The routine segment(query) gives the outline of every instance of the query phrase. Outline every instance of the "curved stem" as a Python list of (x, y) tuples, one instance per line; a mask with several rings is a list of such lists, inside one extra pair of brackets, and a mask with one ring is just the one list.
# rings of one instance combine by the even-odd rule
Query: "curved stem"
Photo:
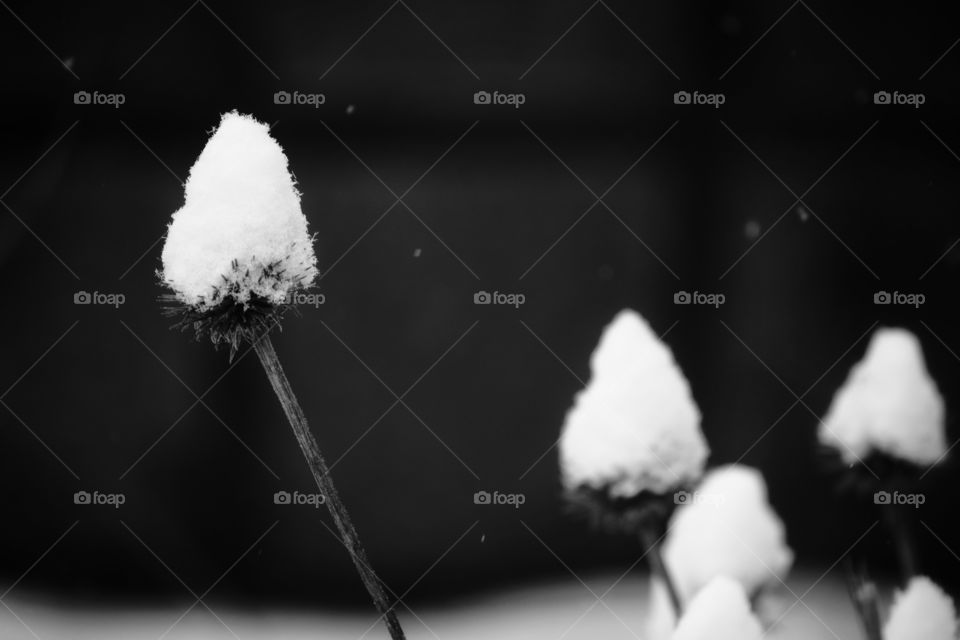
[(392, 605), (389, 601), (378, 578), (369, 564), (355, 528), (330, 476), (329, 469), (309, 428), (306, 418), (283, 370), (267, 332), (254, 341), (253, 347), (282, 406), (305, 458), (345, 545), (364, 584), (387, 627), (392, 640), (404, 640), (404, 634)]

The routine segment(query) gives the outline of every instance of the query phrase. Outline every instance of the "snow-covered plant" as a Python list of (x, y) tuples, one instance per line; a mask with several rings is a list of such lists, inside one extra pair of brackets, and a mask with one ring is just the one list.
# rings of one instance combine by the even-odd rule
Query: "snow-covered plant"
[[(784, 524), (768, 503), (766, 483), (759, 471), (742, 465), (728, 465), (708, 471), (694, 493), (683, 494), (684, 504), (674, 512), (669, 523), (663, 549), (664, 561), (683, 602), (687, 602), (716, 577), (724, 576), (737, 580), (751, 599), (758, 600), (767, 589), (781, 584), (792, 565), (794, 554), (786, 542)], [(673, 627), (675, 622), (663, 585), (657, 580), (652, 584), (648, 627), (656, 636)]]
[(741, 584), (735, 580), (719, 575), (696, 594), (690, 603), (672, 635), (670, 640), (761, 640), (763, 633), (761, 625), (751, 611), (749, 602)]
[(694, 484), (701, 476), (709, 451), (700, 428), (700, 413), (692, 397), (689, 385), (668, 348), (639, 314), (625, 309), (606, 327), (590, 362), (591, 374), (588, 384), (577, 395), (566, 417), (559, 443), (561, 473), (567, 499), (573, 506), (585, 509), (595, 520), (637, 533), (646, 548), (651, 569), (667, 587), (674, 609), (679, 612), (681, 604), (660, 556), (659, 545), (667, 518), (674, 505), (676, 492)]
[(956, 640), (958, 631), (957, 613), (953, 602), (949, 596), (927, 577), (919, 576), (912, 578), (905, 589), (897, 593), (888, 619), (883, 629), (883, 640)]
[(819, 441), (843, 463), (844, 469), (838, 479), (839, 487), (854, 486), (873, 498), (881, 510), (884, 521), (895, 541), (901, 572), (906, 580), (916, 573), (916, 555), (912, 538), (910, 516), (900, 508), (884, 503), (883, 492), (904, 491), (904, 485), (913, 481), (918, 472), (942, 461), (947, 455), (944, 400), (927, 370), (920, 342), (914, 334), (903, 328), (881, 328), (873, 333), (864, 358), (853, 366), (845, 382), (836, 393), (819, 428)]
[(820, 426), (819, 437), (821, 442), (835, 450), (847, 464), (860, 463), (876, 452), (921, 467), (927, 467), (942, 460), (947, 450), (944, 428), (944, 401), (926, 367), (920, 343), (916, 336), (907, 330), (898, 328), (881, 328), (873, 334), (864, 358), (853, 367), (845, 383), (837, 392)]
[(184, 321), (200, 333), (208, 333), (215, 342), (228, 342), (235, 353), (240, 340), (249, 338), (270, 327), (298, 289), (311, 287), (317, 272), (313, 243), (300, 203), (300, 196), (282, 148), (271, 136), (267, 125), (249, 116), (226, 112), (190, 171), (183, 206), (172, 215), (163, 249), (161, 278), (184, 313)]
[(709, 471), (695, 492), (689, 495), (686, 505), (675, 511), (668, 527), (668, 534), (664, 544), (664, 558), (683, 595), (689, 597), (718, 575), (725, 575), (739, 581), (749, 595), (753, 596), (764, 587), (777, 585), (786, 577), (794, 556), (786, 542), (784, 524), (768, 503), (766, 483), (759, 471), (742, 465), (729, 465)]
[(700, 429), (700, 413), (692, 397), (689, 385), (667, 345), (659, 339), (645, 320), (633, 310), (624, 310), (607, 326), (591, 359), (591, 375), (587, 386), (577, 394), (573, 406), (567, 414), (560, 441), (560, 460), (564, 487), (569, 490), (586, 487), (606, 493), (611, 499), (632, 498), (645, 491), (666, 495), (694, 483), (700, 478), (709, 450)]
[(232, 358), (242, 341), (251, 343), (286, 414), (296, 438), (356, 568), (394, 640), (405, 637), (394, 610), (370, 564), (309, 426), (282, 368), (269, 336), (297, 290), (311, 286), (316, 274), (316, 259), (295, 183), (289, 171), (287, 157), (264, 123), (233, 111), (224, 115), (192, 168), (185, 189), (185, 205), (173, 214), (162, 255), (161, 282), (173, 292), (171, 297), (182, 317), (181, 326), (193, 328), (198, 336), (208, 335), (215, 344), (229, 343)]

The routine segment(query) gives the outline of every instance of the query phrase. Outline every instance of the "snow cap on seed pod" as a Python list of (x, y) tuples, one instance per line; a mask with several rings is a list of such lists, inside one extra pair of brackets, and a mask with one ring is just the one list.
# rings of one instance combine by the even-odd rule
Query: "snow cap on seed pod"
[(300, 206), (300, 195), (288, 167), (287, 157), (264, 123), (235, 111), (224, 114), (189, 173), (183, 206), (172, 215), (162, 253), (161, 281), (173, 292), (172, 299), (183, 308), (184, 323), (200, 332), (209, 331), (215, 342), (228, 341), (235, 347), (239, 337), (250, 337), (250, 331), (268, 326), (271, 314), (287, 305), (293, 292), (311, 286), (317, 273), (312, 239)]
[(700, 479), (709, 451), (700, 428), (700, 413), (692, 397), (689, 385), (669, 349), (639, 314), (631, 310), (623, 310), (606, 327), (590, 361), (591, 375), (587, 386), (578, 393), (566, 417), (559, 444), (562, 478), (565, 489), (589, 488), (605, 492), (610, 499), (631, 498), (644, 491), (665, 495)]
[(853, 366), (846, 381), (836, 393), (819, 429), (819, 438), (822, 443), (836, 450), (846, 464), (851, 464), (864, 459), (873, 453), (880, 453), (922, 467), (933, 465), (943, 458), (947, 450), (944, 422), (944, 401), (926, 367), (920, 342), (912, 332), (900, 328), (880, 328), (873, 334), (864, 358)]
[(734, 579), (718, 575), (693, 598), (672, 635), (670, 640), (760, 640), (763, 636), (762, 627), (751, 611), (749, 602), (741, 584)]
[[(663, 546), (664, 561), (683, 602), (689, 602), (705, 585), (718, 576), (726, 576), (736, 580), (761, 610), (776, 604), (776, 598), (767, 588), (774, 588), (785, 580), (795, 556), (786, 542), (784, 524), (768, 503), (766, 483), (759, 471), (742, 465), (729, 465), (708, 471), (696, 491), (680, 493), (682, 505), (672, 514)], [(651, 586), (647, 624), (651, 637), (663, 637), (675, 623), (675, 616), (664, 586), (659, 580), (654, 580)]]
[(889, 617), (883, 631), (883, 640), (955, 640), (958, 630), (956, 610), (951, 598), (927, 577), (918, 576), (911, 579), (905, 590), (896, 593)]
[(685, 495), (687, 503), (673, 513), (664, 545), (664, 559), (682, 597), (687, 599), (718, 575), (725, 575), (739, 581), (748, 595), (752, 596), (766, 586), (778, 585), (786, 576), (795, 556), (786, 542), (784, 524), (768, 503), (766, 483), (758, 470), (741, 465), (730, 465), (710, 470), (694, 493)]

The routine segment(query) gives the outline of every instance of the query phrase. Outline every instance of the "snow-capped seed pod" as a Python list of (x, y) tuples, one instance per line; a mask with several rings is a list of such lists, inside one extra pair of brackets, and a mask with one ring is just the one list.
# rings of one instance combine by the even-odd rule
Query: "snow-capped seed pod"
[(284, 152), (269, 133), (269, 128), (251, 117), (232, 112), (224, 115), (191, 170), (185, 189), (185, 203), (172, 217), (162, 255), (163, 267), (159, 278), (174, 293), (169, 297), (179, 306), (172, 312), (181, 314), (180, 327), (192, 327), (199, 338), (204, 333), (216, 344), (229, 343), (231, 360), (242, 339), (250, 342), (281, 405), (345, 547), (392, 640), (401, 640), (405, 637), (394, 606), (366, 558), (366, 554), (303, 411), (284, 372), (270, 336), (284, 310), (292, 304), (292, 294), (311, 285), (317, 273), (313, 244)]
[[(777, 602), (766, 589), (778, 586), (786, 577), (795, 556), (786, 542), (784, 524), (768, 503), (766, 484), (759, 471), (742, 465), (729, 465), (708, 471), (695, 491), (677, 494), (681, 504), (671, 517), (663, 547), (664, 561), (683, 602), (689, 602), (705, 585), (718, 576), (726, 576), (739, 582), (748, 596), (762, 610)], [(651, 587), (646, 627), (652, 637), (662, 637), (675, 625), (675, 619), (663, 584), (656, 579)]]
[(768, 503), (766, 483), (759, 471), (742, 465), (730, 465), (710, 470), (694, 493), (682, 494), (685, 504), (673, 513), (664, 545), (665, 561), (683, 596), (688, 599), (717, 575), (726, 575), (740, 582), (747, 594), (753, 596), (764, 587), (778, 584), (786, 577), (795, 556), (787, 544), (784, 524)]
[(184, 325), (193, 327), (200, 334), (208, 332), (215, 343), (228, 342), (235, 351), (240, 338), (249, 338), (271, 325), (273, 319), (287, 307), (295, 291), (311, 286), (317, 273), (313, 242), (300, 206), (300, 197), (282, 148), (271, 136), (267, 125), (235, 111), (225, 114), (191, 169), (185, 188), (185, 202), (173, 215), (163, 249), (161, 279), (183, 314)]
[(751, 611), (747, 597), (740, 583), (728, 577), (718, 576), (696, 594), (672, 635), (670, 640), (760, 640), (763, 636), (762, 627)]
[(568, 502), (607, 528), (629, 531), (638, 534), (652, 572), (663, 582), (674, 610), (678, 616), (682, 602), (665, 568), (659, 548), (668, 515), (674, 507), (674, 492), (699, 480), (709, 451), (700, 428), (700, 413), (692, 397), (688, 383), (669, 350), (638, 313), (625, 309), (606, 327), (591, 360), (591, 377), (586, 387), (578, 393), (566, 417), (559, 444), (562, 479)]
[(569, 492), (583, 487), (604, 493), (609, 499), (630, 499), (645, 491), (665, 495), (696, 482), (701, 475), (709, 451), (700, 428), (700, 413), (692, 397), (689, 385), (669, 349), (639, 314), (625, 309), (606, 327), (591, 360), (591, 376), (586, 388), (579, 392), (565, 419), (559, 446), (563, 485)]
[(846, 381), (836, 393), (819, 429), (819, 438), (822, 443), (835, 450), (848, 466), (862, 461), (874, 454), (881, 454), (920, 467), (928, 467), (942, 460), (947, 450), (944, 422), (944, 401), (926, 367), (920, 342), (913, 333), (901, 328), (880, 328), (872, 335), (865, 357), (852, 368)]
[(955, 640), (958, 632), (957, 615), (954, 603), (948, 595), (927, 577), (918, 576), (911, 579), (904, 591), (898, 591), (895, 596), (888, 620), (883, 629), (883, 640)]

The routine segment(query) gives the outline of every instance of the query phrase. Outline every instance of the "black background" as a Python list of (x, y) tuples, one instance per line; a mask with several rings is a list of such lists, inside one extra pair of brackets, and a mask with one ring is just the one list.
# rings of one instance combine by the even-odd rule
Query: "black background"
[[(367, 598), (323, 511), (273, 505), (275, 490), (311, 491), (309, 474), (255, 357), (242, 357), (228, 374), (227, 354), (168, 329), (155, 276), (165, 224), (182, 202), (181, 183), (222, 112), (237, 108), (271, 124), (303, 191), (303, 208), (316, 235), (326, 305), (287, 319), (276, 346), (325, 453), (336, 465), (334, 475), (377, 569), (390, 587), (414, 601), (567, 573), (539, 538), (573, 569), (627, 566), (641, 554), (634, 540), (602, 538), (563, 512), (554, 442), (602, 327), (624, 306), (640, 310), (672, 346), (702, 410), (713, 465), (740, 460), (763, 470), (801, 566), (828, 567), (878, 518), (872, 504), (840, 500), (819, 468), (815, 426), (876, 322), (915, 330), (947, 401), (949, 440), (956, 440), (960, 333), (956, 305), (960, 129), (956, 116), (960, 29), (935, 3), (549, 2), (511, 3), (226, 3), (7, 3), (0, 10), (2, 128), (0, 282), (4, 293), (0, 346), (0, 480), (4, 495), (0, 577), (12, 583), (63, 535), (16, 589), (51, 590), (75, 597), (180, 597), (183, 588), (163, 564), (199, 593), (260, 539), (215, 588), (218, 594), (267, 602), (362, 603)], [(957, 579), (956, 465), (948, 462), (926, 477), (915, 529), (925, 570), (948, 585)], [(125, 493), (121, 510), (72, 504), (75, 490)], [(889, 541), (878, 527), (860, 543), (880, 571), (891, 566)], [(475, 490), (525, 493), (521, 510), (473, 504)], [(677, 290), (724, 293), (720, 309), (673, 305)], [(522, 308), (473, 305), (477, 290), (524, 293)], [(924, 293), (921, 308), (873, 305), (876, 290)], [(922, 108), (872, 104), (878, 90), (924, 93)], [(724, 93), (720, 109), (672, 103), (677, 90)], [(125, 294), (121, 308), (73, 305), (80, 290)], [(472, 103), (477, 90), (524, 93), (522, 108)], [(274, 104), (279, 90), (325, 94), (321, 108)], [(124, 94), (122, 107), (73, 104), (80, 90)]]

